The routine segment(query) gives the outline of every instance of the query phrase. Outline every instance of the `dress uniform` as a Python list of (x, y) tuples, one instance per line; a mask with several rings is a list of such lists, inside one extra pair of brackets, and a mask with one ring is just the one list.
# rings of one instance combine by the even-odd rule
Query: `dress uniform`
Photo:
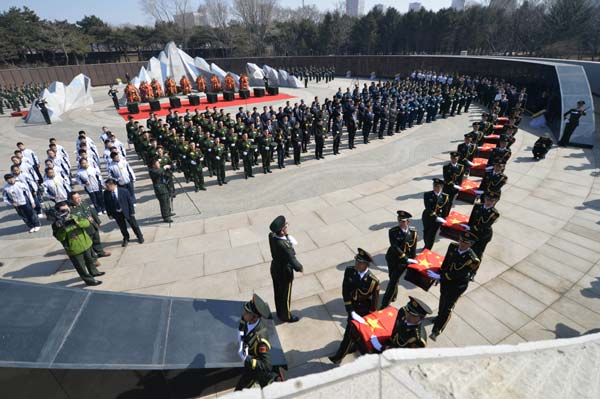
[(315, 156), (317, 160), (324, 158), (323, 153), (324, 145), (325, 141), (325, 137), (328, 131), (327, 127), (322, 119), (318, 119), (313, 125), (313, 133), (315, 140)]
[(272, 258), (270, 271), (273, 282), (274, 293), (277, 315), (280, 320), (284, 322), (297, 322), (299, 318), (291, 314), (290, 309), (291, 292), (294, 275), (294, 271), (299, 272), (303, 272), (303, 266), (296, 258), (295, 251), (293, 247), (297, 243), (295, 239), (287, 234), (287, 224), (284, 216), (277, 216), (270, 225), (269, 243)]
[(469, 175), (470, 167), (472, 166), (472, 162), (477, 152), (477, 146), (473, 142), (473, 137), (470, 133), (464, 134), (464, 142), (458, 145), (457, 150), (459, 157), (459, 163), (463, 165), (465, 169), (465, 175)]
[(386, 261), (388, 266), (389, 282), (382, 301), (381, 308), (383, 309), (396, 299), (398, 291), (398, 283), (399, 279), (409, 263), (416, 262), (414, 259), (416, 255), (416, 248), (418, 237), (416, 230), (412, 227), (409, 227), (409, 219), (413, 217), (409, 212), (399, 210), (397, 213), (399, 225), (394, 227), (389, 230), (389, 239), (390, 245), (385, 256)]
[(378, 278), (370, 271), (368, 267), (373, 261), (371, 255), (363, 249), (359, 248), (355, 260), (355, 266), (350, 266), (346, 268), (342, 287), (342, 293), (345, 307), (347, 314), (347, 324), (343, 339), (335, 355), (329, 357), (330, 361), (336, 364), (340, 363), (345, 355), (353, 349), (352, 325), (351, 321), (354, 320), (365, 323), (362, 317), (376, 310), (379, 302), (379, 296), (380, 284)]
[(433, 329), (430, 336), (434, 341), (444, 329), (451, 316), (451, 313), (459, 297), (467, 290), (469, 282), (474, 276), (480, 264), (480, 260), (470, 246), (477, 241), (478, 237), (474, 234), (468, 231), (463, 234), (459, 243), (450, 243), (439, 273), (439, 275), (430, 270), (428, 273), (431, 278), (440, 280), (440, 298), (437, 317), (435, 319)]
[(505, 135), (501, 135), (499, 141), (498, 147), (494, 148), (491, 153), (487, 163), (487, 168), (491, 169), (494, 164), (500, 162), (506, 163), (508, 161), (512, 154), (511, 150), (507, 146), (507, 139)]
[(398, 313), (390, 339), (387, 345), (388, 348), (423, 348), (427, 346), (427, 336), (422, 321), (428, 315), (432, 313), (431, 308), (423, 301), (409, 295), (409, 302), (403, 308), (399, 309)]
[(573, 108), (567, 111), (563, 116), (567, 121), (562, 135), (559, 141), (558, 146), (565, 146), (569, 144), (570, 138), (576, 128), (579, 124), (579, 119), (586, 114), (584, 107), (585, 103), (584, 101), (577, 101), (577, 108)]
[(482, 202), (488, 193), (495, 193), (499, 196), (501, 192), (502, 187), (507, 183), (508, 178), (503, 172), (503, 170), (505, 163), (504, 161), (500, 161), (493, 166), (493, 170), (486, 171), (482, 180), (476, 193), (481, 196)]
[(340, 115), (337, 115), (332, 124), (333, 146), (333, 154), (335, 155), (339, 154), (339, 148), (341, 141), (343, 125), (343, 123)]
[(261, 388), (269, 384), (277, 379), (272, 366), (270, 353), (271, 345), (268, 339), (268, 331), (267, 327), (263, 321), (263, 318), (270, 318), (270, 311), (267, 305), (258, 295), (254, 294), (253, 299), (245, 304), (244, 303), (242, 316), (239, 323), (239, 334), (238, 338), (239, 348), (238, 353), (244, 364), (244, 371), (235, 388), (236, 391), (252, 387), (255, 383), (259, 384)]
[(149, 172), (150, 178), (151, 178), (155, 194), (159, 202), (160, 210), (163, 221), (167, 223), (172, 223), (171, 198), (169, 187), (172, 176), (172, 172), (169, 165), (161, 168), (160, 163), (157, 159)]
[(240, 155), (242, 159), (245, 179), (249, 177), (254, 177), (252, 172), (253, 158), (254, 151), (252, 147), (252, 144), (248, 138), (246, 134), (244, 134), (241, 141), (238, 143)]
[(213, 159), (213, 168), (215, 172), (219, 186), (223, 184), (227, 184), (225, 173), (226, 154), (226, 150), (225, 145), (219, 142), (217, 137), (215, 140)]
[(553, 142), (550, 137), (540, 137), (534, 144), (532, 151), (533, 155), (536, 160), (544, 159), (546, 154), (552, 146)]
[(195, 192), (201, 191), (206, 191), (206, 188), (204, 187), (203, 166), (204, 156), (201, 150), (197, 148), (193, 147), (188, 153), (189, 169), (190, 176), (193, 182), (194, 182)]
[(472, 245), (472, 249), (480, 260), (487, 245), (491, 240), (493, 235), (493, 231), (492, 226), (500, 216), (500, 214), (494, 206), (499, 198), (498, 193), (488, 192), (483, 203), (478, 203), (474, 205), (468, 223), (469, 231), (473, 232), (479, 239)]
[(444, 187), (443, 191), (449, 195), (450, 207), (451, 207), (454, 200), (459, 191), (461, 184), (462, 184), (465, 172), (465, 166), (458, 162), (459, 157), (459, 153), (455, 151), (450, 153), (451, 161), (443, 167)]
[(451, 205), (450, 199), (448, 195), (442, 191), (442, 186), (444, 185), (444, 181), (436, 177), (433, 181), (434, 190), (424, 193), (424, 204), (425, 208), (422, 214), (424, 244), (426, 249), (432, 249), (436, 235), (441, 223), (445, 222), (444, 218), (449, 214)]

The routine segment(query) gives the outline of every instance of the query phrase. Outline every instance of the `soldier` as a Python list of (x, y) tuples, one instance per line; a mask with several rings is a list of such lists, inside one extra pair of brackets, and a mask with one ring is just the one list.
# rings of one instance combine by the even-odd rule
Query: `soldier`
[(470, 169), (473, 165), (473, 160), (477, 151), (477, 146), (472, 143), (473, 137), (470, 132), (464, 135), (464, 142), (458, 145), (457, 150), (459, 157), (459, 163), (463, 165), (465, 170), (465, 175), (468, 176), (470, 171)]
[(318, 119), (313, 125), (313, 134), (315, 138), (315, 156), (317, 160), (324, 158), (323, 153), (324, 145), (328, 130), (322, 119)]
[(502, 187), (506, 184), (508, 178), (503, 172), (505, 164), (504, 160), (493, 165), (493, 170), (485, 172), (484, 176), (477, 190), (474, 190), (476, 194), (480, 196), (482, 201), (483, 201), (486, 195), (492, 192), (500, 195)]
[[(422, 322), (426, 316), (432, 313), (431, 308), (424, 302), (409, 295), (409, 302), (403, 308), (399, 309), (391, 335), (385, 349), (392, 348), (424, 348), (427, 344), (427, 336)], [(381, 351), (384, 349), (380, 343), (376, 336), (371, 336), (371, 342), (376, 350)]]
[(284, 164), (285, 155), (285, 151), (286, 141), (287, 141), (283, 135), (282, 131), (278, 128), (276, 131), (276, 135), (275, 139), (276, 147), (277, 158), (278, 168), (280, 169), (285, 168), (285, 162)]
[(532, 151), (533, 155), (536, 160), (544, 159), (547, 153), (554, 143), (550, 137), (540, 137), (534, 144)]
[(476, 234), (478, 240), (472, 245), (472, 249), (478, 257), (480, 261), (487, 245), (491, 241), (493, 234), (492, 226), (500, 216), (500, 214), (495, 207), (499, 197), (497, 193), (487, 193), (483, 203), (476, 203), (472, 209), (468, 224), (462, 224), (465, 229)]
[(333, 146), (333, 154), (338, 156), (339, 152), (339, 148), (341, 141), (343, 125), (343, 124), (340, 113), (335, 118), (332, 124)]
[(247, 133), (242, 133), (242, 139), (238, 145), (238, 150), (242, 159), (243, 163), (244, 173), (245, 179), (248, 179), (248, 177), (254, 177), (253, 174), (252, 167), (253, 163), (254, 149), (252, 148), (252, 144), (248, 138)]
[(450, 243), (440, 270), (439, 275), (431, 270), (428, 271), (429, 277), (440, 281), (440, 298), (437, 317), (435, 319), (433, 328), (430, 338), (434, 340), (442, 333), (448, 322), (451, 316), (451, 313), (458, 299), (468, 288), (469, 281), (472, 281), (480, 263), (479, 259), (471, 247), (479, 238), (472, 233), (467, 231), (462, 236), (459, 243)]
[(295, 165), (301, 165), (302, 136), (302, 130), (300, 126), (300, 122), (296, 121), (291, 131), (290, 140), (292, 145), (294, 162)]
[(269, 243), (272, 258), (270, 271), (273, 282), (274, 293), (277, 315), (282, 322), (297, 322), (299, 317), (291, 314), (290, 307), (290, 301), (294, 271), (299, 272), (303, 272), (303, 265), (296, 259), (294, 247), (297, 243), (296, 239), (288, 234), (288, 225), (284, 216), (279, 216), (274, 219), (270, 225)]
[(329, 357), (330, 361), (335, 364), (339, 364), (348, 353), (353, 351), (352, 326), (351, 320), (355, 320), (362, 324), (366, 323), (362, 316), (364, 316), (376, 310), (379, 303), (379, 296), (380, 284), (378, 279), (369, 269), (369, 265), (373, 263), (371, 255), (365, 250), (358, 248), (358, 252), (355, 258), (355, 265), (347, 267), (344, 274), (342, 289), (344, 303), (347, 314), (347, 324), (343, 339), (337, 351), (334, 355)]
[(346, 122), (346, 125), (348, 133), (348, 145), (349, 149), (353, 149), (356, 148), (354, 144), (355, 137), (357, 130), (357, 120), (356, 111), (352, 111), (351, 115), (349, 117)]
[(114, 88), (113, 85), (110, 85), (110, 88), (108, 92), (108, 95), (112, 97), (113, 102), (116, 109), (119, 110), (120, 108), (120, 106), (119, 101), (117, 96), (118, 92), (117, 89)]
[(499, 139), (498, 147), (493, 149), (488, 160), (486, 169), (489, 170), (493, 169), (493, 166), (495, 163), (502, 162), (506, 163), (508, 161), (512, 154), (511, 150), (507, 146), (507, 139), (505, 135), (501, 135)]
[(462, 184), (465, 172), (465, 168), (463, 164), (458, 163), (459, 157), (459, 153), (455, 151), (450, 153), (450, 162), (443, 167), (444, 185), (444, 193), (448, 194), (450, 203), (449, 207), (452, 207), (452, 204)]
[(366, 111), (364, 118), (362, 129), (363, 140), (364, 144), (368, 144), (369, 142), (369, 136), (371, 128), (373, 125), (374, 114), (373, 114), (371, 106), (369, 106)]
[(241, 318), (239, 324), (239, 330), (238, 341), (239, 345), (238, 354), (244, 364), (244, 371), (235, 388), (236, 391), (242, 390), (246, 388), (250, 388), (256, 383), (263, 387), (277, 379), (275, 373), (273, 373), (270, 355), (271, 346), (268, 340), (268, 330), (262, 319), (270, 317), (269, 307), (258, 295), (254, 294), (252, 300), (244, 304)]
[(274, 142), (273, 138), (269, 131), (265, 128), (262, 139), (260, 141), (261, 156), (263, 169), (263, 174), (271, 173), (270, 166), (272, 157), (272, 153)]
[(206, 188), (204, 187), (203, 166), (204, 156), (201, 150), (195, 146), (195, 143), (191, 143), (187, 158), (189, 163), (189, 170), (190, 176), (193, 182), (194, 182), (195, 192), (198, 192), (199, 190), (206, 191)]
[(416, 248), (418, 237), (415, 229), (409, 226), (412, 215), (406, 211), (398, 210), (397, 215), (398, 225), (390, 229), (388, 234), (389, 238), (390, 246), (385, 256), (388, 267), (389, 280), (388, 285), (382, 300), (381, 309), (385, 308), (392, 302), (396, 300), (398, 289), (397, 285), (400, 278), (409, 263), (418, 263), (414, 259), (416, 255)]
[(172, 180), (172, 171), (170, 165), (161, 166), (160, 161), (157, 159), (153, 161), (152, 166), (149, 172), (152, 181), (155, 194), (159, 202), (161, 216), (165, 223), (172, 223), (173, 221), (171, 217), (173, 214), (171, 208), (171, 197), (169, 188), (170, 184), (169, 180)]
[(422, 214), (423, 230), (424, 248), (431, 250), (435, 241), (437, 232), (441, 224), (445, 223), (445, 219), (450, 211), (451, 203), (448, 195), (441, 190), (444, 185), (444, 181), (436, 177), (433, 181), (433, 190), (429, 192), (424, 193), (424, 204), (425, 208)]
[(100, 238), (100, 231), (101, 221), (96, 210), (87, 203), (83, 201), (79, 193), (73, 191), (69, 193), (69, 198), (71, 210), (71, 214), (83, 219), (87, 219), (91, 224), (85, 229), (92, 241), (92, 253), (96, 259), (97, 258), (112, 256), (110, 252), (104, 251)]
[(215, 145), (214, 146), (213, 164), (213, 168), (215, 172), (219, 186), (222, 186), (223, 184), (227, 184), (225, 173), (226, 154), (226, 149), (223, 143), (222, 144), (217, 136), (214, 141)]

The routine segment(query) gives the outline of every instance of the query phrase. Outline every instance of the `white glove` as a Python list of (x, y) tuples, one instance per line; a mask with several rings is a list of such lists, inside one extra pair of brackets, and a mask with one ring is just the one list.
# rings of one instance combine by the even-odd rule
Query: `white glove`
[(381, 351), (382, 350), (382, 346), (378, 339), (375, 335), (372, 335), (370, 338), (370, 340), (373, 346), (377, 351)]
[(436, 273), (431, 270), (427, 270), (427, 275), (431, 278), (436, 279), (434, 280), (439, 280), (441, 278), (440, 274)]
[(220, 157), (218, 156), (214, 157), (217, 159), (215, 160), (220, 160)]
[(230, 143), (230, 147), (234, 147), (236, 145), (232, 143), (231, 145)]
[(266, 146), (265, 149), (266, 150), (270, 150), (270, 147)]
[(210, 148), (209, 147), (208, 152), (211, 152), (213, 150)]
[(248, 355), (248, 348), (241, 348), (239, 352), (238, 350), (238, 355), (244, 363)]
[(465, 230), (470, 231), (470, 226), (467, 224), (460, 224), (460, 227), (461, 225), (464, 229), (465, 227)]
[(189, 162), (193, 165), (196, 165), (196, 162), (194, 161)]
[(290, 242), (295, 246), (298, 245), (298, 241), (293, 236), (289, 235), (287, 237)]
[(444, 224), (445, 222), (446, 224), (446, 220), (445, 219), (440, 217), (436, 217), (436, 222)]
[(257, 152), (258, 150), (259, 149), (254, 149), (254, 152)]
[(414, 259), (410, 258), (408, 258), (407, 261), (407, 263), (414, 264), (418, 264), (419, 262)]
[(365, 320), (359, 315), (354, 311), (352, 311), (351, 314), (352, 319), (360, 323), (361, 324), (367, 324)]
[(467, 163), (470, 167), (474, 166), (474, 163), (470, 161), (467, 161)]
[(489, 166), (484, 169), (488, 170), (492, 170), (493, 168), (493, 166)]
[(462, 189), (461, 188), (461, 186), (454, 184), (453, 187), (458, 190)]
[(244, 151), (243, 154), (245, 157), (248, 153)]
[(188, 158), (184, 155), (181, 157), (184, 159)]
[(482, 190), (473, 190), (475, 194), (480, 195), (481, 195), (485, 192)]
[(204, 161), (204, 160), (203, 156), (201, 159), (200, 157), (200, 161)]

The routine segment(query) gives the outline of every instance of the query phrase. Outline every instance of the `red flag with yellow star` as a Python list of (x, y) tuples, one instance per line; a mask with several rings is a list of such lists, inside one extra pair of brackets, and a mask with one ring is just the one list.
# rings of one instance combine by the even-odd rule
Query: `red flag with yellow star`
[(369, 353), (374, 349), (370, 340), (372, 335), (376, 336), (381, 344), (385, 345), (389, 340), (393, 331), (394, 326), (397, 315), (397, 309), (391, 306), (381, 310), (373, 312), (363, 317), (366, 323), (365, 325), (354, 320), (352, 322), (358, 331), (361, 338)]
[(409, 281), (426, 291), (430, 288), (434, 281), (427, 275), (427, 271), (431, 270), (436, 273), (439, 273), (444, 257), (435, 252), (425, 249), (414, 258), (419, 263), (415, 264), (408, 264), (405, 276), (405, 280)]
[(442, 224), (440, 228), (440, 235), (456, 241), (458, 241), (463, 232), (466, 230), (461, 224), (468, 224), (469, 219), (469, 215), (462, 214), (452, 210), (446, 218), (446, 223)]
[(503, 125), (508, 123), (509, 122), (509, 118), (507, 117), (499, 117), (496, 119), (496, 123), (500, 125)]
[(493, 149), (497, 147), (497, 144), (493, 143), (491, 143), (485, 142), (487, 143), (483, 143), (483, 144), (478, 151), (478, 156), (481, 158), (488, 159)]
[(464, 179), (461, 185), (460, 191), (463, 192), (468, 193), (466, 194), (476, 195), (474, 191), (474, 190), (479, 188), (480, 183), (472, 180), (466, 179)]

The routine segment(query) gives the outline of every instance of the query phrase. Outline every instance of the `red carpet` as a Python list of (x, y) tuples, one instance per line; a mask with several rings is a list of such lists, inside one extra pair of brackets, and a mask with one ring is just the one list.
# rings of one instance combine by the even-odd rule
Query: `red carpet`
[[(222, 95), (219, 96), (217, 103), (209, 104), (205, 98), (201, 98), (201, 103), (197, 106), (189, 106), (189, 100), (181, 98), (182, 107), (174, 109), (182, 116), (188, 108), (192, 113), (197, 109), (204, 110), (207, 106), (211, 109), (214, 107), (221, 108), (241, 106), (266, 102), (273, 102), (295, 98), (297, 97), (281, 93), (273, 96), (268, 95), (261, 97), (255, 97), (251, 95), (251, 97), (247, 99), (241, 99), (237, 98), (233, 101), (223, 101)], [(131, 115), (136, 119), (145, 119), (149, 118), (150, 108), (149, 104), (146, 103), (139, 106), (140, 113), (136, 114), (129, 114), (127, 107), (122, 107), (117, 111), (126, 121), (129, 115)], [(161, 111), (155, 111), (155, 114), (159, 116), (164, 116), (169, 114), (170, 105), (168, 101), (164, 102), (161, 102)]]

